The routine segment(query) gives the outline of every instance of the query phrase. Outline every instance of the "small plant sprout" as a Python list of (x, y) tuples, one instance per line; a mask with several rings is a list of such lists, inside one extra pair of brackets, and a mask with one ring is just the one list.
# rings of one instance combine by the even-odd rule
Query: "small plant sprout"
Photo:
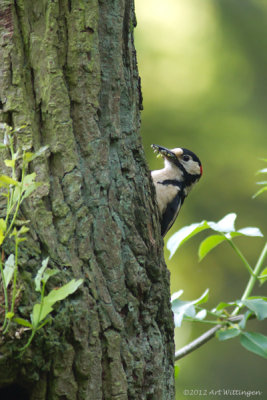
[(31, 334), (26, 344), (19, 350), (24, 351), (28, 348), (34, 337), (37, 331), (47, 324), (51, 319), (49, 317), (53, 310), (53, 307), (55, 303), (64, 299), (77, 290), (79, 286), (83, 283), (83, 279), (76, 280), (72, 280), (59, 288), (51, 290), (45, 297), (45, 290), (46, 284), (50, 277), (51, 277), (61, 272), (57, 269), (47, 268), (49, 260), (47, 257), (45, 260), (43, 260), (41, 268), (39, 269), (35, 278), (35, 290), (40, 293), (40, 302), (34, 304), (32, 312), (30, 321), (22, 318), (14, 318), (14, 322), (16, 322), (21, 325), (32, 330)]
[[(2, 333), (6, 334), (9, 329), (11, 321), (31, 330), (31, 334), (26, 345), (20, 350), (24, 351), (30, 344), (37, 331), (39, 330), (48, 322), (55, 303), (64, 299), (68, 296), (76, 291), (83, 281), (82, 279), (76, 280), (72, 280), (66, 284), (56, 289), (51, 290), (46, 296), (45, 294), (46, 284), (49, 278), (60, 271), (56, 269), (48, 268), (48, 258), (44, 260), (35, 278), (35, 290), (40, 293), (40, 299), (38, 303), (34, 304), (30, 320), (22, 318), (15, 317), (15, 303), (20, 291), (17, 286), (18, 273), (19, 250), (21, 242), (27, 240), (26, 234), (30, 229), (26, 226), (29, 221), (17, 221), (18, 213), (23, 201), (29, 197), (42, 183), (36, 181), (36, 173), (28, 173), (28, 167), (29, 163), (46, 152), (47, 146), (41, 147), (38, 151), (34, 153), (27, 151), (15, 150), (14, 141), (15, 135), (25, 128), (25, 126), (15, 129), (13, 129), (6, 124), (0, 123), (0, 130), (4, 131), (4, 141), (0, 145), (0, 149), (4, 149), (8, 151), (10, 155), (9, 159), (4, 160), (5, 165), (10, 171), (10, 176), (6, 175), (0, 175), (0, 184), (1, 194), (6, 200), (6, 214), (4, 218), (0, 218), (0, 246), (1, 250), (0, 265), (0, 269), (2, 288), (4, 300), (4, 319), (1, 329)], [(15, 252), (4, 261), (3, 243), (8, 240), (14, 240), (15, 244)], [(17, 167), (21, 170), (20, 179), (17, 178)]]
[[(25, 126), (19, 128), (14, 130), (6, 124), (0, 123), (0, 129), (4, 131), (4, 142), (0, 144), (0, 149), (4, 149), (9, 151), (11, 158), (4, 160), (6, 167), (11, 169), (10, 176), (4, 175), (0, 175), (0, 182), (1, 196), (5, 197), (6, 201), (6, 213), (5, 218), (0, 218), (0, 244), (1, 248), (6, 240), (13, 238), (15, 239), (15, 255), (7, 261), (3, 267), (4, 253), (2, 249), (2, 256), (0, 259), (0, 270), (5, 303), (4, 308), (5, 312), (2, 330), (4, 334), (7, 332), (11, 321), (14, 316), (14, 310), (15, 300), (17, 296), (17, 289), (16, 285), (17, 281), (18, 259), (19, 244), (26, 239), (23, 235), (29, 230), (25, 225), (29, 222), (24, 220), (21, 227), (18, 231), (14, 226), (17, 221), (18, 212), (23, 201), (42, 184), (35, 181), (36, 173), (27, 174), (28, 166), (29, 162), (46, 152), (47, 146), (40, 148), (37, 153), (23, 152), (14, 149), (14, 135), (22, 130)], [(18, 180), (16, 176), (16, 164), (20, 162), (21, 178)], [(9, 306), (8, 293), (8, 287), (12, 285), (12, 296), (11, 303)], [(11, 262), (13, 263), (11, 268)]]

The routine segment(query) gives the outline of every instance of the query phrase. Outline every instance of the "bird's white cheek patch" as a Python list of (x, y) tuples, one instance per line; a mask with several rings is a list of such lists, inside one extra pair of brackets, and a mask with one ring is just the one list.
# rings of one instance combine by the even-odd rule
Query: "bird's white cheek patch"
[(187, 172), (193, 175), (197, 175), (201, 174), (201, 168), (197, 162), (192, 160), (191, 159), (188, 163), (183, 162), (183, 165)]

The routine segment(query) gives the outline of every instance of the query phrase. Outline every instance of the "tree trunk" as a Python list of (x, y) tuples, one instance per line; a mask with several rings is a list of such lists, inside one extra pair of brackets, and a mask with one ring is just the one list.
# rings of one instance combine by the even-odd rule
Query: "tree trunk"
[(84, 282), (78, 291), (55, 307), (52, 324), (38, 331), (32, 343), (21, 358), (17, 358), (18, 350), (28, 340), (29, 332), (24, 332), (20, 340), (9, 335), (1, 338), (0, 351), (0, 398), (11, 400), (13, 392), (16, 399), (49, 400), (173, 399), (173, 324), (169, 301), (169, 274), (164, 263), (157, 209), (139, 134), (141, 97), (133, 38), (135, 20), (133, 0), (0, 0), (0, 120), (16, 128), (26, 123), (27, 127), (17, 138), (19, 148), (36, 150), (46, 144), (49, 149), (44, 156), (33, 161), (30, 166), (42, 184), (23, 207), (23, 216), (31, 221), (31, 232), (19, 255), (19, 282), (24, 288), (16, 314), (28, 319), (35, 297), (33, 279), (44, 258), (49, 256), (51, 265), (60, 269), (61, 273), (51, 280), (59, 286), (73, 278), (83, 278)]

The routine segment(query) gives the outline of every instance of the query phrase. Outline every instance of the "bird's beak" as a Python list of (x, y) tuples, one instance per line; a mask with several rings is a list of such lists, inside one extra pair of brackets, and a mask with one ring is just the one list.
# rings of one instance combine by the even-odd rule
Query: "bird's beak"
[(168, 159), (171, 161), (173, 161), (177, 160), (177, 158), (175, 154), (170, 150), (164, 147), (154, 144), (151, 145), (155, 153), (158, 153), (158, 155)]

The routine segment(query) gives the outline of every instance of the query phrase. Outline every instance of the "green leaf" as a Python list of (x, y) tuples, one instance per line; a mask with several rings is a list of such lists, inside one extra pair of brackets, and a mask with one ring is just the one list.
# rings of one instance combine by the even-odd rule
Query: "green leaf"
[(206, 289), (202, 295), (197, 299), (192, 302), (193, 304), (197, 305), (202, 304), (208, 301), (209, 293), (209, 289)]
[(45, 153), (45, 151), (50, 147), (46, 146), (41, 147), (38, 151), (34, 152), (36, 153), (26, 152), (24, 154), (24, 161), (26, 161), (28, 163), (38, 157)]
[(25, 152), (23, 156), (24, 160), (24, 161), (29, 162), (34, 158), (32, 158), (34, 155), (34, 153), (30, 152)]
[(24, 193), (22, 197), (22, 201), (26, 198), (30, 196), (37, 188), (41, 186), (41, 183), (39, 182), (35, 182), (33, 183), (27, 187), (27, 188)]
[(266, 186), (262, 188), (255, 193), (252, 197), (254, 199), (255, 198), (264, 192), (267, 191), (267, 186)]
[(184, 291), (182, 290), (180, 290), (176, 292), (171, 295), (171, 302), (172, 302), (177, 299), (182, 295)]
[(258, 181), (260, 182), (256, 182), (256, 184), (261, 185), (267, 185), (267, 181)]
[(247, 310), (243, 316), (242, 320), (240, 321), (238, 325), (239, 325), (240, 329), (244, 330), (246, 325), (247, 320), (248, 320), (253, 313), (249, 310)]
[(52, 305), (56, 303), (56, 302), (64, 299), (77, 290), (79, 286), (83, 283), (83, 279), (76, 280), (74, 279), (69, 282), (61, 287), (60, 288), (51, 290), (48, 295), (44, 297), (44, 302)]
[(5, 238), (5, 236), (2, 230), (0, 228), (0, 246), (2, 244)]
[(31, 315), (32, 326), (36, 329), (41, 321), (50, 313), (53, 311), (53, 306), (56, 302), (64, 299), (71, 294), (74, 293), (83, 282), (83, 279), (75, 280), (73, 278), (70, 282), (58, 289), (53, 289), (48, 295), (43, 298), (42, 305), (38, 303), (34, 305), (32, 314)]
[(174, 369), (174, 375), (175, 379), (177, 379), (179, 375), (180, 369), (180, 367), (179, 366), (175, 364)]
[(49, 259), (49, 257), (46, 258), (46, 259), (42, 261), (42, 265), (38, 271), (34, 281), (35, 281), (35, 290), (41, 292), (41, 281), (43, 277), (44, 272), (47, 267)]
[[(27, 240), (25, 237), (23, 238), (17, 238), (17, 242), (18, 244), (22, 242)], [(18, 235), (17, 234), (17, 236), (18, 236)]]
[[(171, 305), (173, 313), (175, 313), (177, 314), (182, 312), (183, 314), (185, 311), (185, 310), (190, 308), (192, 304), (190, 301), (184, 301), (177, 299), (173, 301)], [(189, 310), (190, 317), (191, 316), (195, 316), (195, 314), (194, 307)]]
[(12, 201), (11, 208), (16, 204), (22, 192), (22, 186), (20, 182), (19, 182), (17, 186), (16, 186), (14, 190), (13, 195)]
[(219, 221), (217, 222), (219, 223), (212, 222), (208, 222), (209, 227), (217, 232), (226, 233), (235, 231), (235, 229), (234, 225), (237, 215), (234, 213), (229, 213)]
[(258, 170), (257, 173), (258, 174), (263, 173), (267, 173), (267, 168), (263, 168), (265, 169)]
[(219, 244), (227, 239), (222, 235), (213, 235), (211, 236), (210, 236), (201, 242), (198, 252), (199, 260), (200, 261), (214, 248)]
[(52, 269), (48, 268), (44, 273), (42, 278), (42, 282), (45, 283), (47, 282), (49, 278), (59, 273), (60, 271), (57, 269)]
[(261, 284), (263, 284), (267, 279), (267, 266), (266, 269), (265, 267), (263, 271), (262, 271), (260, 276), (258, 276), (258, 278)]
[(17, 234), (17, 230), (16, 227), (12, 230), (12, 234), (11, 232), (10, 236), (15, 236), (16, 238)]
[(15, 160), (4, 160), (5, 165), (8, 167), (14, 168), (15, 166)]
[(240, 336), (240, 341), (242, 346), (246, 348), (248, 350), (262, 357), (267, 358), (267, 337), (264, 335), (259, 333), (253, 332), (242, 332)]
[(6, 314), (6, 318), (8, 319), (12, 319), (14, 315), (14, 312), (9, 312)]
[(225, 234), (225, 236), (227, 239), (231, 239), (239, 236), (243, 236), (242, 233), (240, 233), (236, 231), (234, 232), (229, 232)]
[(25, 176), (22, 182), (22, 190), (25, 191), (29, 189), (29, 187), (31, 187), (34, 183), (35, 185), (36, 173), (31, 173), (33, 174), (29, 174)]
[(224, 309), (228, 307), (236, 305), (236, 303), (234, 302), (220, 302), (216, 308), (216, 310), (219, 310)]
[(29, 125), (26, 123), (25, 124), (18, 127), (13, 130), (14, 133), (19, 133)]
[(263, 235), (259, 228), (255, 227), (246, 227), (234, 232), (229, 232), (225, 234), (225, 237), (229, 239), (231, 239), (238, 236), (242, 236), (257, 237), (263, 237)]
[(20, 325), (30, 328), (32, 328), (32, 324), (27, 320), (22, 318), (15, 318), (12, 320)]
[(18, 236), (20, 236), (28, 232), (29, 230), (29, 228), (24, 225), (23, 225), (18, 232)]
[(215, 231), (224, 235), (224, 239), (222, 235), (212, 235), (213, 239), (207, 239), (202, 242), (200, 250), (200, 259), (204, 258), (207, 253), (213, 248), (226, 239), (230, 239), (237, 236), (263, 236), (261, 232), (258, 228), (254, 227), (249, 227), (243, 228), (237, 231), (235, 229), (235, 222), (237, 215), (234, 213), (230, 213), (217, 222), (210, 221), (208, 222), (205, 220), (199, 223), (195, 223), (189, 226), (184, 227), (178, 231), (168, 240), (167, 244), (167, 248), (170, 252), (170, 259), (178, 248), (189, 239), (194, 236), (198, 233), (209, 228)]
[(0, 183), (5, 186), (13, 185), (17, 185), (18, 183), (17, 181), (5, 175), (0, 175)]
[(243, 300), (242, 303), (244, 305), (256, 314), (257, 319), (262, 320), (266, 318), (267, 318), (267, 301), (266, 301), (262, 299), (252, 299), (248, 300)]
[(195, 316), (196, 319), (203, 320), (205, 319), (207, 315), (207, 310), (205, 309), (203, 309), (199, 311)]
[(174, 323), (175, 327), (180, 327), (183, 319), (186, 316), (193, 318), (195, 317), (196, 313), (194, 305), (189, 301), (183, 301), (176, 299), (172, 304), (172, 310), (174, 314)]
[(207, 221), (203, 220), (205, 221), (203, 221), (199, 223), (195, 223), (188, 226), (186, 226), (182, 228), (173, 235), (170, 238), (167, 243), (167, 248), (170, 252), (170, 258), (171, 258), (178, 248), (189, 239), (194, 236), (198, 233), (209, 228)]
[(53, 309), (50, 303), (44, 303), (41, 310), (41, 304), (37, 303), (35, 304), (34, 305), (33, 310), (31, 314), (31, 319), (33, 328), (36, 329), (41, 321), (51, 312), (53, 311)]
[(175, 306), (176, 302), (178, 305), (180, 302), (184, 303), (188, 303), (196, 305), (199, 305), (204, 303), (208, 301), (209, 291), (209, 289), (206, 289), (202, 295), (198, 298), (196, 300), (188, 301), (182, 301), (178, 300), (178, 297), (184, 292), (181, 290), (177, 292), (172, 295), (171, 300), (172, 306), (176, 307)]
[(0, 218), (0, 231), (1, 229), (4, 233), (6, 230), (6, 223), (4, 219), (2, 218)]
[(23, 184), (22, 189), (23, 194), (22, 199), (21, 201), (30, 196), (32, 192), (36, 190), (41, 184), (40, 182), (35, 182), (36, 177), (36, 173), (32, 173), (25, 176), (22, 183)]
[(226, 303), (228, 302), (221, 302), (215, 307), (217, 308), (215, 308), (211, 311), (217, 313), (215, 312), (221, 311), (221, 312), (225, 310), (225, 308), (231, 307), (236, 305), (236, 303), (234, 302)]
[(203, 303), (207, 301), (208, 299), (209, 289), (206, 289), (204, 293), (197, 299), (192, 301), (184, 301), (180, 300), (176, 297), (172, 302), (171, 306), (174, 314), (174, 321), (175, 327), (180, 327), (183, 319), (185, 316), (193, 318), (197, 315), (196, 314), (195, 305), (198, 305)]
[(235, 337), (239, 335), (240, 335), (241, 331), (237, 328), (229, 328), (225, 330), (221, 330), (217, 331), (216, 336), (220, 341), (224, 341)]
[(245, 227), (247, 228), (243, 228), (237, 231), (237, 233), (239, 233), (245, 236), (256, 237), (263, 237), (263, 235), (259, 228), (255, 227)]
[(250, 296), (246, 299), (251, 300), (258, 299), (263, 300), (267, 302), (267, 297), (265, 296)]
[(10, 254), (8, 258), (5, 263), (5, 266), (3, 271), (5, 282), (7, 288), (13, 276), (15, 268), (15, 258), (13, 254)]

